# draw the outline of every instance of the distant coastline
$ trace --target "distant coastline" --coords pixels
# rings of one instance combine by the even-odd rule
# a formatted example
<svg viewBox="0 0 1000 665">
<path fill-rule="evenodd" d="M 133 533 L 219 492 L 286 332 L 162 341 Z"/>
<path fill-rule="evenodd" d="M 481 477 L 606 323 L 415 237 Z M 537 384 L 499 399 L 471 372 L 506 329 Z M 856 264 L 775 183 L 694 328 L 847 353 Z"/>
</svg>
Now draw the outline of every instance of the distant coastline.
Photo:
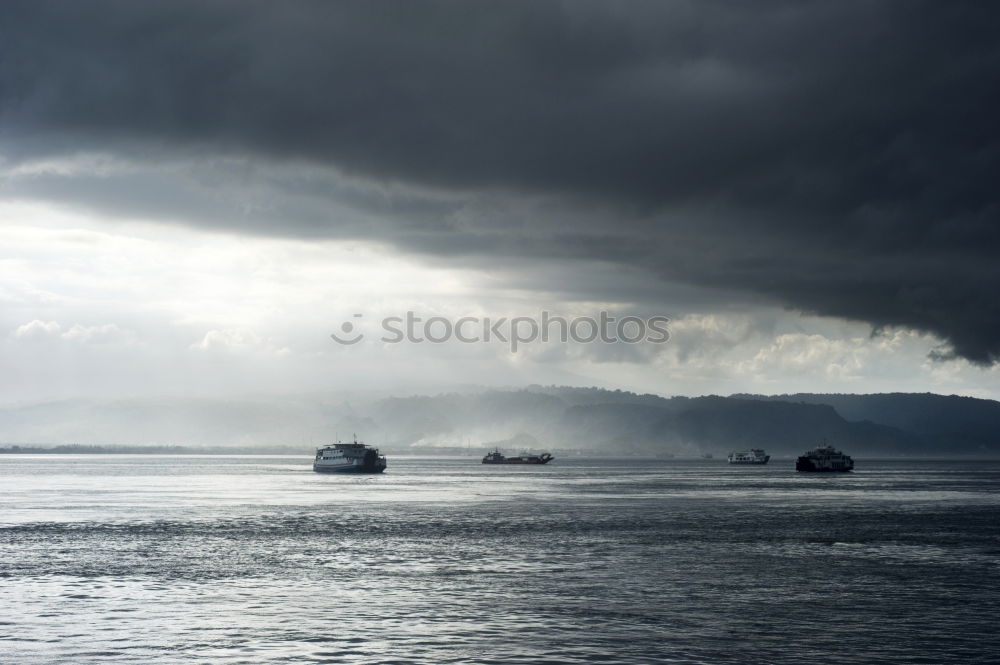
<svg viewBox="0 0 1000 665">
<path fill-rule="evenodd" d="M 602 389 L 531 385 L 527 388 L 401 397 L 342 395 L 271 398 L 94 401 L 76 400 L 0 408 L 0 453 L 68 454 L 313 454 L 317 446 L 356 433 L 390 455 L 481 456 L 491 449 L 547 451 L 559 457 L 725 457 L 730 451 L 762 448 L 775 458 L 796 456 L 825 440 L 859 458 L 990 458 L 1000 455 L 1000 401 L 967 397 L 916 393 L 751 395 L 672 397 Z"/>
<path fill-rule="evenodd" d="M 25 445 L 15 445 L 0 446 L 0 454 L 156 454 L 160 455 L 227 454 L 311 454 L 309 448 L 295 447 L 266 447 L 240 448 L 231 446 L 204 447 L 200 446 L 162 445 L 109 445 L 63 444 L 46 446 L 37 444 Z"/>
<path fill-rule="evenodd" d="M 154 445 L 94 445 L 82 444 L 36 445 L 15 445 L 0 446 L 0 455 L 51 455 L 62 454 L 85 455 L 251 455 L 300 456 L 311 458 L 313 450 L 300 447 L 265 446 L 261 447 Z M 707 460 L 700 456 L 688 455 L 650 455 L 639 452 L 603 451 L 558 448 L 552 450 L 562 460 L 603 458 L 620 459 L 644 459 L 666 463 L 694 461 L 725 464 L 726 460 L 722 458 Z M 479 459 L 483 453 L 481 447 L 424 446 L 420 447 L 383 448 L 385 454 L 399 456 L 463 457 Z M 860 459 L 871 460 L 1000 460 L 1000 455 L 987 452 L 967 452 L 947 454 L 875 454 L 855 456 Z M 778 455 L 773 458 L 776 462 L 793 461 L 795 456 Z"/>
</svg>

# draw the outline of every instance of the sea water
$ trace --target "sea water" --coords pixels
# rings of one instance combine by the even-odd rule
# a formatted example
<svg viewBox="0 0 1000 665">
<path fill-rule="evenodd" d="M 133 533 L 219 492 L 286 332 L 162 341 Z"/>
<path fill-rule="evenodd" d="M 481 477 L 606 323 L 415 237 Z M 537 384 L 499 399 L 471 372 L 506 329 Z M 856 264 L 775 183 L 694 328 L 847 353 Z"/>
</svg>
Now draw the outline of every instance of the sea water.
<svg viewBox="0 0 1000 665">
<path fill-rule="evenodd" d="M 392 457 L 383 476 L 313 474 L 308 456 L 3 455 L 0 459 L 0 658 L 3 665 L 114 663 L 211 663 L 991 663 L 1000 662 L 1000 463 L 968 461 L 883 461 L 859 459 L 851 474 L 796 474 L 793 460 L 774 460 L 767 466 L 730 466 L 723 460 L 559 459 L 546 466 L 483 466 L 477 458 Z"/>
</svg>

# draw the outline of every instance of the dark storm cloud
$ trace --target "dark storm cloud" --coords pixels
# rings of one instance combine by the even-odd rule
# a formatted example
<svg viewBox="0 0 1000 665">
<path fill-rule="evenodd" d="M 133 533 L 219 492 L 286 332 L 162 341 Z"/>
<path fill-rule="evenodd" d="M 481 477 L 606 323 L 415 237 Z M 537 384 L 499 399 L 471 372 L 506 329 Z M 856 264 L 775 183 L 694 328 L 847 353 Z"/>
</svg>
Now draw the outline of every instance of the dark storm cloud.
<svg viewBox="0 0 1000 665">
<path fill-rule="evenodd" d="M 800 310 L 932 331 L 949 341 L 956 354 L 984 364 L 1000 359 L 1000 271 L 992 265 L 1000 250 L 996 188 L 1000 150 L 995 119 L 1000 113 L 1000 10 L 991 3 L 935 2 L 602 3 L 538 2 L 144 3 L 6 2 L 0 11 L 0 135 L 8 161 L 86 150 L 114 151 L 151 162 L 162 156 L 229 154 L 326 165 L 352 178 L 414 187 L 458 198 L 440 206 L 443 221 L 432 223 L 437 204 L 412 209 L 425 223 L 406 222 L 409 204 L 387 205 L 396 226 L 371 230 L 413 250 L 458 256 L 524 254 L 539 258 L 583 257 L 646 266 L 666 279 L 764 296 Z M 310 214 L 267 224 L 271 233 L 342 234 L 340 225 Z M 503 206 L 534 197 L 562 203 L 564 212 L 524 220 Z M 211 216 L 203 221 L 261 231 L 259 219 Z M 484 214 L 461 200 L 501 202 Z"/>
</svg>

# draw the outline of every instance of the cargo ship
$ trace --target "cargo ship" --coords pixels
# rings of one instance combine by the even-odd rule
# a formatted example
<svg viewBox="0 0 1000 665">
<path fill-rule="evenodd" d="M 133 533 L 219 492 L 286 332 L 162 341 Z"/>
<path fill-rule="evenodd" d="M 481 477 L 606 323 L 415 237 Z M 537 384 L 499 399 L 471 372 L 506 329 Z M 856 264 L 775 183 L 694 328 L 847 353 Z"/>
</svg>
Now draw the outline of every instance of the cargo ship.
<svg viewBox="0 0 1000 665">
<path fill-rule="evenodd" d="M 482 461 L 483 464 L 545 464 L 555 458 L 547 452 L 539 455 L 523 454 L 518 456 L 506 457 L 501 453 L 499 448 L 497 448 L 485 455 Z"/>
<path fill-rule="evenodd" d="M 855 466 L 852 458 L 831 446 L 825 444 L 798 457 L 796 463 L 796 471 L 811 472 L 850 472 Z"/>
<path fill-rule="evenodd" d="M 315 472 L 377 473 L 382 473 L 387 467 L 386 458 L 380 454 L 378 449 L 364 444 L 355 437 L 353 443 L 337 443 L 317 449 L 313 467 Z"/>
<path fill-rule="evenodd" d="M 731 464 L 756 465 L 763 465 L 768 463 L 770 456 L 762 449 L 751 449 L 747 451 L 731 452 L 728 456 L 728 462 Z"/>
</svg>

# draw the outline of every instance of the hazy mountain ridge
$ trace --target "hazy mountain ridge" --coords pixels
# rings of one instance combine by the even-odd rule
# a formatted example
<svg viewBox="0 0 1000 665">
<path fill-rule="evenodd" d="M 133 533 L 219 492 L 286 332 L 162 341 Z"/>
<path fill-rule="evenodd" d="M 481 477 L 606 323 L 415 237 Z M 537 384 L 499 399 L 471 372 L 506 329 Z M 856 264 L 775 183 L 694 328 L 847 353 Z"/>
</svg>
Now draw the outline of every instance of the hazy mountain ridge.
<svg viewBox="0 0 1000 665">
<path fill-rule="evenodd" d="M 948 396 L 930 393 L 826 394 L 801 393 L 797 394 L 767 396 L 757 395 L 733 395 L 745 399 L 831 405 L 848 420 L 876 422 L 918 435 L 927 446 L 935 447 L 949 444 L 963 448 L 995 449 L 1000 441 L 1000 401 L 953 395 Z"/>
<path fill-rule="evenodd" d="M 825 439 L 857 455 L 899 455 L 1000 454 L 1000 403 L 989 400 L 927 394 L 825 395 L 820 394 L 671 397 L 599 389 L 531 386 L 518 390 L 490 390 L 395 397 L 349 394 L 231 400 L 184 399 L 58 402 L 0 409 L 0 445 L 56 444 L 281 448 L 307 451 L 314 446 L 356 435 L 393 453 L 439 446 L 483 448 L 496 443 L 537 441 L 538 448 L 568 448 L 607 454 L 723 454 L 732 449 L 763 447 L 776 456 L 793 456 Z"/>
</svg>

